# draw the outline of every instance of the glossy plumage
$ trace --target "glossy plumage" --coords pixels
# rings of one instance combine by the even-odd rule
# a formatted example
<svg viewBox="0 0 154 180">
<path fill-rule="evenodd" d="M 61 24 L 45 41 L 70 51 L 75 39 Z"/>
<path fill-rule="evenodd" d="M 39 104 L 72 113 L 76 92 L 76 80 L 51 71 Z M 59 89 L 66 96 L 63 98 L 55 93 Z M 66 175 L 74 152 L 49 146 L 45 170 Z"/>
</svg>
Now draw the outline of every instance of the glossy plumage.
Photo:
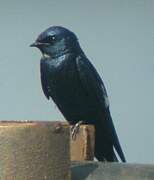
<svg viewBox="0 0 154 180">
<path fill-rule="evenodd" d="M 32 46 L 38 47 L 41 51 L 43 55 L 41 59 L 41 77 L 42 87 L 45 95 L 48 99 L 51 97 L 58 107 L 66 119 L 70 124 L 74 124 L 78 122 L 78 121 L 82 121 L 87 124 L 93 124 L 96 129 L 96 134 L 95 155 L 98 160 L 103 161 L 117 161 L 117 158 L 115 154 L 114 149 L 116 150 L 119 156 L 123 162 L 125 162 L 125 158 L 120 145 L 112 120 L 109 109 L 109 103 L 107 94 L 102 80 L 94 67 L 91 63 L 87 58 L 80 47 L 77 38 L 74 33 L 65 28 L 57 26 L 54 26 L 49 28 L 39 35 L 36 41 Z"/>
</svg>

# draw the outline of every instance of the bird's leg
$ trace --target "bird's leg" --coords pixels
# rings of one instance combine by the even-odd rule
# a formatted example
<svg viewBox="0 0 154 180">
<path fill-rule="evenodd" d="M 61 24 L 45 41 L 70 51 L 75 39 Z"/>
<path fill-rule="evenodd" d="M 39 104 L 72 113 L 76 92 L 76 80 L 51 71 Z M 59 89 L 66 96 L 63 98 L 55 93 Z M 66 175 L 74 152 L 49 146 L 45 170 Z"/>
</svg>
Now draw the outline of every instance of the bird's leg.
<svg viewBox="0 0 154 180">
<path fill-rule="evenodd" d="M 79 122 L 72 126 L 71 129 L 71 136 L 72 140 L 75 140 L 76 138 L 76 136 L 79 131 L 80 126 L 83 122 L 84 121 L 79 121 Z"/>
</svg>

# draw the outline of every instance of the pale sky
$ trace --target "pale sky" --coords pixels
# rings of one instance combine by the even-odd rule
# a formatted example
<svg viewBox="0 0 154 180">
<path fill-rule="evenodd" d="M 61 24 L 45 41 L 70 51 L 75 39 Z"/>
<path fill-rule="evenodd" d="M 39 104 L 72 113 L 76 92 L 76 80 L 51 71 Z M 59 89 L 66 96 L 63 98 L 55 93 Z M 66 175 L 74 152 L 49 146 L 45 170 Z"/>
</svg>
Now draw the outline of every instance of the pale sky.
<svg viewBox="0 0 154 180">
<path fill-rule="evenodd" d="M 60 25 L 70 29 L 76 34 L 85 53 L 94 65 L 102 77 L 106 87 L 110 101 L 110 107 L 114 123 L 122 146 L 128 162 L 147 163 L 154 163 L 154 158 L 153 154 L 154 150 L 154 73 L 154 0 L 98 0 L 92 1 L 52 0 L 40 1 L 42 0 L 22 1 L 17 0 L 11 1 L 7 0 L 1 1 L 0 6 L 0 21 L 1 25 L 0 30 L 0 47 L 1 51 L 0 62 L 0 84 L 1 90 L 0 97 L 1 101 L 0 116 L 0 120 L 63 120 L 63 117 L 52 101 L 47 101 L 42 91 L 40 82 L 39 65 L 41 55 L 39 51 L 28 46 L 36 39 L 38 34 L 47 28 L 52 25 Z"/>
</svg>

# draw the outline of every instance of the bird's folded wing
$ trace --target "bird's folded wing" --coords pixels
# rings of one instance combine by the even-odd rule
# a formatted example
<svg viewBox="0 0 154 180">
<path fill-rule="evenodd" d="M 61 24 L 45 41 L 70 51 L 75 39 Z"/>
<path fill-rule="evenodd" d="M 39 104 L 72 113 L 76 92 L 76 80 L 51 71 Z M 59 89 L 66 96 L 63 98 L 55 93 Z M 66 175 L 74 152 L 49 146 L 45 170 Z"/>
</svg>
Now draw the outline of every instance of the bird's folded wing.
<svg viewBox="0 0 154 180">
<path fill-rule="evenodd" d="M 81 82 L 82 85 L 84 89 L 87 93 L 89 95 L 95 99 L 99 104 L 100 102 L 101 108 L 108 108 L 109 106 L 109 102 L 106 90 L 104 85 L 99 75 L 94 67 L 86 57 L 82 56 L 78 56 L 76 59 L 76 62 L 77 68 Z"/>
<path fill-rule="evenodd" d="M 78 57 L 76 60 L 77 68 L 81 82 L 83 86 L 85 91 L 90 95 L 90 97 L 94 99 L 94 97 L 99 104 L 99 105 L 102 110 L 109 110 L 109 104 L 107 95 L 106 90 L 102 81 L 96 70 L 90 62 L 86 57 Z M 114 146 L 120 157 L 123 162 L 126 162 L 124 155 L 119 142 L 118 137 L 115 130 L 109 111 L 107 111 L 107 120 L 109 120 L 105 122 L 109 124 L 104 124 L 108 130 L 111 135 L 112 139 L 113 146 Z"/>
</svg>

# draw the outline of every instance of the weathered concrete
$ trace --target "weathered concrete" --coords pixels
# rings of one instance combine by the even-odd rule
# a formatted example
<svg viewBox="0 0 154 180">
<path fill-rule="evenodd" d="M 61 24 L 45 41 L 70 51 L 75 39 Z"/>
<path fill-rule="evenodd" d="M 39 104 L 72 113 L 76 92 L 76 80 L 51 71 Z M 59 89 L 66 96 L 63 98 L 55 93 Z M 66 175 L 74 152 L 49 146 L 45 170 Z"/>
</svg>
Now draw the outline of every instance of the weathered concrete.
<svg viewBox="0 0 154 180">
<path fill-rule="evenodd" d="M 72 163 L 71 171 L 72 173 L 72 180 L 154 180 L 154 165 L 146 165 L 132 164 L 116 163 L 112 163 L 90 162 L 76 162 Z"/>
<path fill-rule="evenodd" d="M 93 160 L 94 156 L 94 152 L 95 138 L 95 131 L 94 126 L 90 125 L 81 125 L 77 134 L 75 138 L 74 139 L 70 138 L 72 140 L 70 141 L 71 145 L 70 149 L 71 151 L 71 160 L 74 161 L 92 160 Z"/>
<path fill-rule="evenodd" d="M 70 135 L 69 126 L 64 125 L 58 122 L 30 122 L 1 122 L 0 125 L 0 180 L 70 180 L 70 149 L 69 147 L 70 143 L 69 139 Z"/>
</svg>

